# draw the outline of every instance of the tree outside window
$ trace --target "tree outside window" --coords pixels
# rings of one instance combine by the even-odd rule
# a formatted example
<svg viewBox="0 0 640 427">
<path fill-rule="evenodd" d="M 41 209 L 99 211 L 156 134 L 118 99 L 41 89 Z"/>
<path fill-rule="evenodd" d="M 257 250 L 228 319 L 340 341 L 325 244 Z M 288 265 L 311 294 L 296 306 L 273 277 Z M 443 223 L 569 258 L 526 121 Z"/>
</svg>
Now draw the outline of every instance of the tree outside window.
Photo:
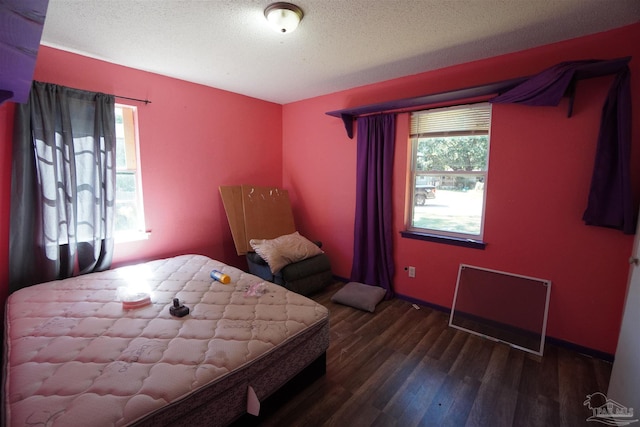
<svg viewBox="0 0 640 427">
<path fill-rule="evenodd" d="M 444 236 L 481 240 L 483 235 L 484 207 L 488 167 L 489 145 L 490 104 L 477 104 L 475 105 L 422 111 L 412 114 L 412 131 L 411 140 L 413 152 L 411 175 L 414 190 L 411 198 L 410 217 L 407 226 L 409 230 Z"/>
</svg>

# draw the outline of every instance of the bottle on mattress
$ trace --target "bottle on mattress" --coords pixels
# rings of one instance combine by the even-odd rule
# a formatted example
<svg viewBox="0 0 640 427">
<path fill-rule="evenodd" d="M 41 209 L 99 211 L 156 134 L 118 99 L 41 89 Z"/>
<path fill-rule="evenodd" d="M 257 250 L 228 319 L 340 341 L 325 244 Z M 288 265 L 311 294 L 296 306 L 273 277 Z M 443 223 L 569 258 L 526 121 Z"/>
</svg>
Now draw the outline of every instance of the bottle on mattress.
<svg viewBox="0 0 640 427">
<path fill-rule="evenodd" d="M 229 284 L 231 280 L 230 276 L 221 272 L 217 270 L 212 270 L 210 274 L 210 277 L 215 280 L 218 281 L 223 284 Z"/>
</svg>

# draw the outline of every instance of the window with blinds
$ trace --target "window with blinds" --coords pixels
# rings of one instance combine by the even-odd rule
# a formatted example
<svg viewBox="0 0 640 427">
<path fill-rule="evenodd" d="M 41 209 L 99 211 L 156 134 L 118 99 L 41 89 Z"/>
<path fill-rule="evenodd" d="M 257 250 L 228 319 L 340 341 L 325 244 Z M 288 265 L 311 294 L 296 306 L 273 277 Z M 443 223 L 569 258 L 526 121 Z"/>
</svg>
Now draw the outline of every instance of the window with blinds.
<svg viewBox="0 0 640 427">
<path fill-rule="evenodd" d="M 483 239 L 484 211 L 489 155 L 489 139 L 491 119 L 491 105 L 487 103 L 476 104 L 412 112 L 410 129 L 412 150 L 412 161 L 410 169 L 412 188 L 407 229 L 439 236 L 478 240 Z"/>
<path fill-rule="evenodd" d="M 463 134 L 467 135 L 480 134 L 488 134 L 490 126 L 491 114 L 491 105 L 486 103 L 420 111 L 412 113 L 410 135 L 417 137 L 421 136 L 452 135 Z"/>
</svg>

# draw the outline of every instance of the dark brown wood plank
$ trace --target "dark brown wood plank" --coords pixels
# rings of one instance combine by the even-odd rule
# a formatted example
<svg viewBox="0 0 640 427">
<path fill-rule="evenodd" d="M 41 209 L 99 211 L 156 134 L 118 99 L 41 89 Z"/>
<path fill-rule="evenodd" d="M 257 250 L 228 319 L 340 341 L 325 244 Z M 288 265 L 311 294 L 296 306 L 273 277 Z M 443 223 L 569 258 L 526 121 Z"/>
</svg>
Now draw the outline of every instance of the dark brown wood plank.
<svg viewBox="0 0 640 427">
<path fill-rule="evenodd" d="M 480 380 L 483 378 L 491 357 L 494 345 L 487 343 L 486 339 L 481 338 L 470 334 L 467 338 L 463 346 L 457 354 L 449 372 L 450 375 L 463 378 L 468 377 Z"/>
<path fill-rule="evenodd" d="M 599 391 L 606 392 L 611 370 L 610 363 L 552 345 L 546 345 L 544 357 L 540 357 L 448 326 L 448 314 L 426 307 L 414 308 L 411 303 L 397 299 L 381 302 L 373 314 L 333 303 L 329 300 L 341 285 L 335 284 L 311 298 L 328 307 L 330 314 L 330 346 L 327 352 L 327 374 L 309 385 L 265 418 L 259 425 L 272 426 L 403 426 L 465 426 L 469 427 L 574 426 L 590 425 L 585 419 L 591 414 L 582 404 L 587 394 Z"/>
<path fill-rule="evenodd" d="M 548 426 L 560 426 L 559 415 L 559 405 L 556 399 L 550 399 L 544 396 L 538 396 L 519 394 L 518 397 L 516 410 L 514 416 L 513 426 L 531 427 Z M 586 415 L 584 419 L 586 420 Z"/>
<path fill-rule="evenodd" d="M 583 404 L 587 395 L 599 391 L 606 394 L 607 389 L 600 389 L 595 375 L 593 370 L 593 366 L 589 357 L 575 353 L 563 348 L 559 348 L 557 352 L 558 356 L 559 392 L 559 403 L 560 425 L 564 426 L 583 425 L 577 423 L 584 420 L 585 414 L 590 415 Z"/>
<path fill-rule="evenodd" d="M 446 373 L 439 369 L 433 359 L 426 358 L 421 364 L 419 370 L 410 378 L 412 385 L 408 390 L 394 396 L 394 405 L 390 407 L 387 413 L 392 414 L 398 417 L 398 425 L 405 426 L 413 426 L 417 425 L 423 417 L 447 377 Z"/>
<path fill-rule="evenodd" d="M 481 384 L 464 427 L 493 426 L 512 426 L 518 399 L 518 394 L 513 389 L 500 385 L 500 382 L 485 382 Z"/>
<path fill-rule="evenodd" d="M 509 390 L 517 391 L 520 383 L 520 378 L 525 357 L 525 353 L 520 350 L 512 348 L 504 344 L 498 344 L 493 346 L 491 356 L 483 377 L 483 383 L 492 383 Z"/>
<path fill-rule="evenodd" d="M 326 423 L 333 413 L 351 398 L 352 394 L 348 391 L 338 384 L 330 380 L 327 375 L 323 378 L 316 381 L 284 405 L 278 408 L 277 412 L 267 418 L 259 425 L 270 426 L 321 425 Z M 308 402 L 315 402 L 310 406 Z"/>
</svg>

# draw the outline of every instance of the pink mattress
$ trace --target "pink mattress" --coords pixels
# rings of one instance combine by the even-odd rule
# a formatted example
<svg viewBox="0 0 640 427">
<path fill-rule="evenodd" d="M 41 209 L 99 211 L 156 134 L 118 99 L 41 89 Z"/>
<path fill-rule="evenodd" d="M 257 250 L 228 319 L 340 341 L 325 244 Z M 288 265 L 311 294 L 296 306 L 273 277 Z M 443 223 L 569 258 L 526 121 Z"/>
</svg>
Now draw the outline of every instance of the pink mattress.
<svg viewBox="0 0 640 427">
<path fill-rule="evenodd" d="M 270 283 L 265 283 L 266 291 L 262 296 L 247 296 L 246 288 L 263 280 L 204 256 L 187 255 L 28 287 L 10 295 L 6 309 L 3 396 L 3 423 L 8 426 L 42 425 L 47 426 L 192 425 L 225 425 L 246 412 L 248 393 L 255 392 L 259 401 L 263 400 L 325 352 L 329 344 L 328 309 L 307 298 Z M 152 305 L 125 311 L 117 297 L 124 288 L 133 285 L 147 285 L 151 292 Z M 176 296 L 192 311 L 185 317 L 173 317 L 168 309 Z M 231 284 L 223 285 L 208 276 L 214 268 L 231 276 Z"/>
</svg>

